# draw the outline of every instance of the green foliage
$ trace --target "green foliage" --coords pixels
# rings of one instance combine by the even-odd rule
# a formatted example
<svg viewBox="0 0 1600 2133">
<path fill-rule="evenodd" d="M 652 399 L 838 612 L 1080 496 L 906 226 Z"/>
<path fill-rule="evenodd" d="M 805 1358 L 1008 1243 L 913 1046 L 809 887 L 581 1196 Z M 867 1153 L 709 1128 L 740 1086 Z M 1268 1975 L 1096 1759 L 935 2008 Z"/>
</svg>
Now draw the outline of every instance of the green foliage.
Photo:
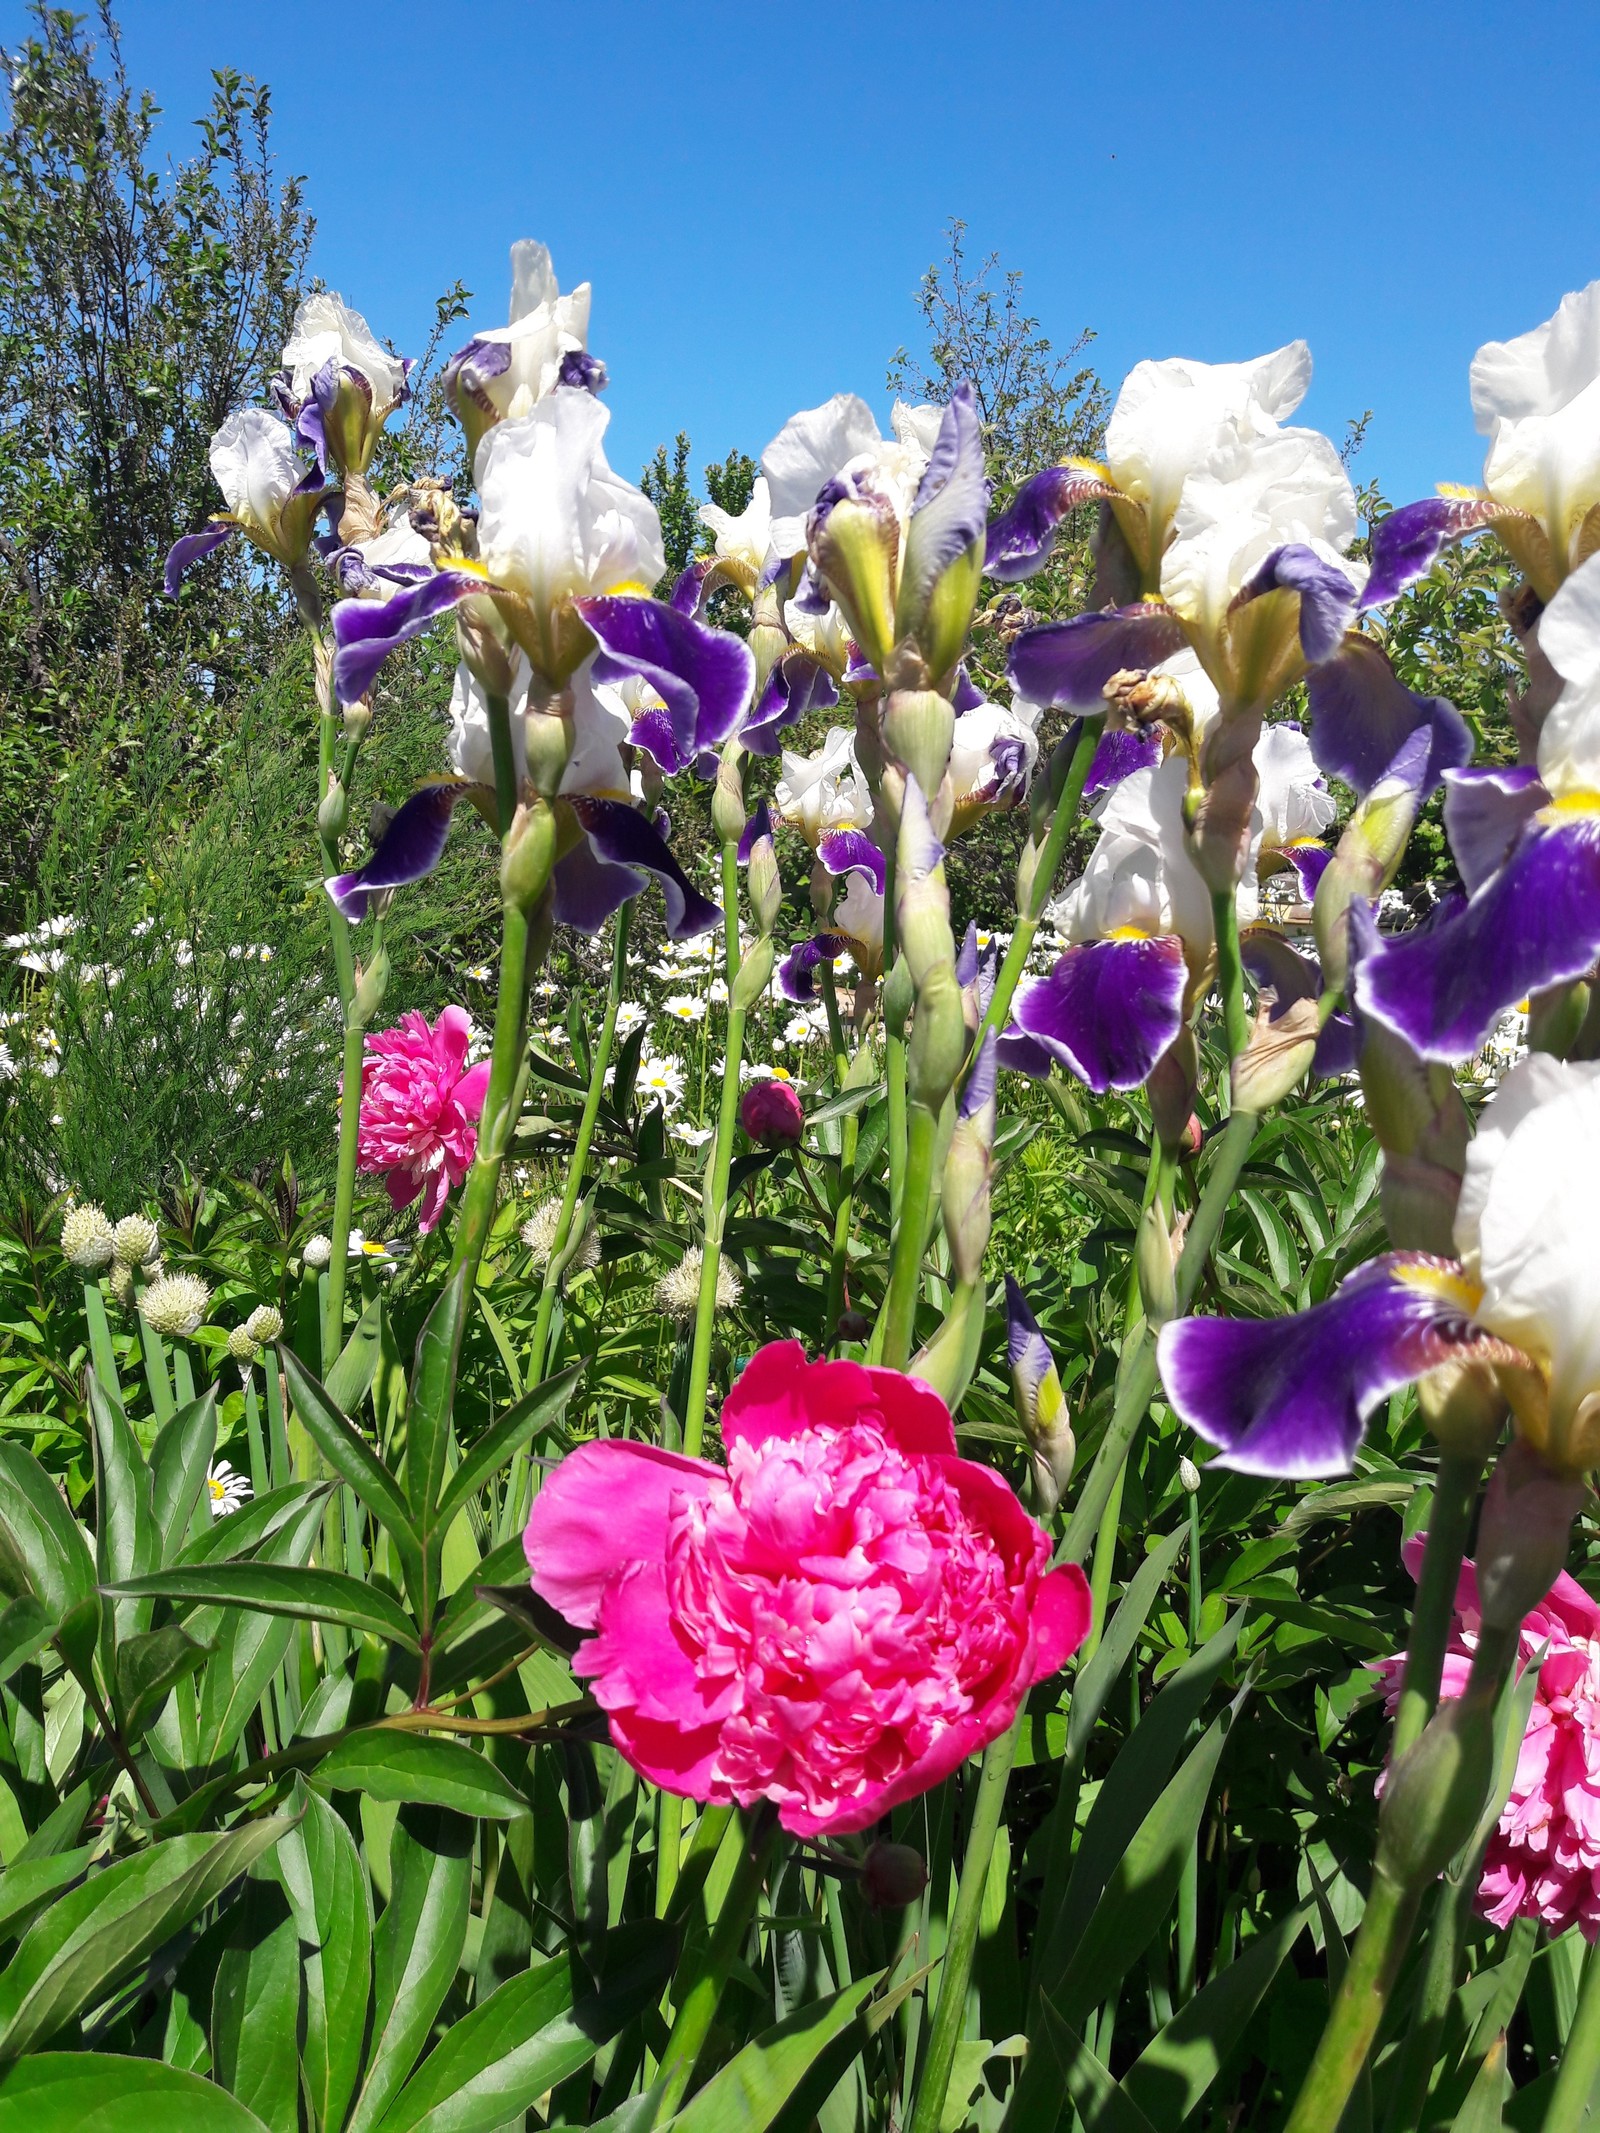
<svg viewBox="0 0 1600 2133">
<path fill-rule="evenodd" d="M 670 464 L 666 445 L 658 446 L 653 460 L 644 468 L 639 481 L 642 491 L 655 505 L 660 516 L 666 564 L 663 586 L 676 579 L 697 551 L 701 530 L 698 519 L 698 504 L 689 471 L 690 442 L 686 432 L 677 433 Z"/>
<path fill-rule="evenodd" d="M 91 728 L 101 705 L 192 659 L 218 692 L 257 670 L 277 628 L 282 601 L 240 557 L 218 559 L 176 612 L 160 600 L 158 571 L 168 545 L 219 507 L 207 464 L 210 436 L 233 407 L 259 398 L 291 319 L 312 230 L 298 182 L 278 183 L 269 146 L 270 95 L 233 71 L 220 72 L 194 155 L 171 171 L 154 160 L 155 104 L 129 87 L 110 10 L 101 6 L 98 50 L 82 18 L 37 5 L 32 36 L 4 57 L 5 101 L 0 141 L 0 363 L 8 382 L 0 438 L 0 694 L 29 702 L 26 728 L 9 719 L 0 767 L 0 822 L 17 861 L 32 849 L 38 795 Z"/>
</svg>

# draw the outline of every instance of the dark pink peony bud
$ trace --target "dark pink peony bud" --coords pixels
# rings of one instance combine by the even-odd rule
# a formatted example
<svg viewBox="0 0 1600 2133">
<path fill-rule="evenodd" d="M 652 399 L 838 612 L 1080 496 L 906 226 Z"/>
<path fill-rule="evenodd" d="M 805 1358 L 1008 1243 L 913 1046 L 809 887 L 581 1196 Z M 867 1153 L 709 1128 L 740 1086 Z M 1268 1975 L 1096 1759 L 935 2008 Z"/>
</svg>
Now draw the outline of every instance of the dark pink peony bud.
<svg viewBox="0 0 1600 2133">
<path fill-rule="evenodd" d="M 917 1900 L 927 1885 L 928 1875 L 924 1860 L 913 1848 L 902 1844 L 880 1840 L 869 1846 L 862 1860 L 860 1874 L 861 1893 L 872 1910 L 900 1909 Z"/>
<path fill-rule="evenodd" d="M 791 1084 L 776 1079 L 754 1082 L 743 1095 L 740 1108 L 740 1121 L 747 1135 L 761 1146 L 771 1149 L 795 1146 L 804 1132 L 805 1114 L 798 1094 Z"/>
</svg>

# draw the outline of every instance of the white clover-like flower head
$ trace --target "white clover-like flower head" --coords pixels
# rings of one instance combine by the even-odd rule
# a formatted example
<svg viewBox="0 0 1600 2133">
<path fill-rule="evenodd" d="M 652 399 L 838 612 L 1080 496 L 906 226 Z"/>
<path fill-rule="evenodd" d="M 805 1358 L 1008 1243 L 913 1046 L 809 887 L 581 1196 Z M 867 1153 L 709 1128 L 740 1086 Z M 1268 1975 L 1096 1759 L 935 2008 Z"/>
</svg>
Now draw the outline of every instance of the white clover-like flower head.
<svg viewBox="0 0 1600 2133">
<path fill-rule="evenodd" d="M 204 1320 L 211 1293 L 208 1283 L 192 1273 L 176 1272 L 163 1275 L 142 1290 L 138 1298 L 140 1314 L 153 1331 L 168 1337 L 180 1337 L 192 1334 Z"/>
<path fill-rule="evenodd" d="M 692 1246 L 678 1265 L 666 1273 L 655 1283 L 654 1298 L 658 1311 L 681 1327 L 693 1321 L 697 1313 L 703 1266 L 702 1247 Z M 715 1310 L 719 1315 L 735 1309 L 742 1294 L 742 1282 L 726 1258 L 719 1257 L 715 1284 Z"/>
<path fill-rule="evenodd" d="M 85 1270 L 104 1268 L 114 1258 L 115 1232 L 103 1209 L 98 1204 L 85 1202 L 72 1207 L 63 1220 L 61 1245 L 64 1255 L 71 1264 Z"/>
<path fill-rule="evenodd" d="M 322 1233 L 316 1233 L 306 1241 L 302 1254 L 304 1265 L 312 1271 L 321 1271 L 331 1263 L 333 1248 L 331 1239 Z"/>
<path fill-rule="evenodd" d="M 143 1215 L 135 1213 L 121 1218 L 114 1227 L 113 1238 L 114 1255 L 118 1263 L 130 1268 L 145 1266 L 157 1258 L 159 1251 L 159 1233 L 156 1223 Z"/>
<path fill-rule="evenodd" d="M 281 1312 L 275 1305 L 263 1304 L 254 1308 L 246 1322 L 246 1329 L 253 1340 L 260 1346 L 265 1346 L 281 1338 L 284 1328 L 284 1320 Z"/>
</svg>

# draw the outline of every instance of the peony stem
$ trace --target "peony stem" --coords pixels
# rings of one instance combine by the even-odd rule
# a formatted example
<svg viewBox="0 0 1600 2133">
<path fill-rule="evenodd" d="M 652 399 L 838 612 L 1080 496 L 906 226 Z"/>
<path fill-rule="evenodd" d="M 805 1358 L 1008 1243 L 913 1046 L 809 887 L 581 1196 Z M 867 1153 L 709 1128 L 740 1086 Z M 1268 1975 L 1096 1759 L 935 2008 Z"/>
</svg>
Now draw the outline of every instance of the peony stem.
<svg viewBox="0 0 1600 2133">
<path fill-rule="evenodd" d="M 939 1992 L 907 2133 L 939 2133 L 957 2048 L 965 2027 L 968 1991 L 993 1847 L 1003 1812 L 1008 1780 L 1016 1750 L 1018 1727 L 1014 1725 L 988 1745 L 982 1762 L 976 1803 L 945 1947 Z"/>
<path fill-rule="evenodd" d="M 661 2064 L 658 2095 L 653 2122 L 659 2126 L 671 2119 L 685 2095 L 727 1979 L 747 1935 L 778 1834 L 776 1811 L 765 1803 L 746 1819 L 745 1838 L 734 1877 L 720 1907 L 703 1960 L 693 1975 L 686 1980 Z"/>
<path fill-rule="evenodd" d="M 996 977 L 993 995 L 976 1039 L 980 1042 L 985 1031 L 1005 1028 L 1015 991 L 1022 977 L 1072 831 L 1078 820 L 1084 786 L 1103 730 L 1100 721 L 1084 720 L 1068 766 L 1064 783 L 1026 893 L 1019 906 L 1016 929 Z"/>
<path fill-rule="evenodd" d="M 633 906 L 631 900 L 622 905 L 615 922 L 612 963 L 602 1027 L 592 1055 L 589 1082 L 565 1182 L 556 1226 L 544 1272 L 525 1377 L 528 1388 L 542 1382 L 549 1336 L 560 1283 L 553 1273 L 567 1247 L 603 1096 L 625 980 L 627 952 Z"/>
<path fill-rule="evenodd" d="M 729 992 L 727 1042 L 717 1128 L 706 1163 L 701 1269 L 683 1425 L 683 1452 L 692 1458 L 701 1456 L 726 1205 L 739 1102 L 746 1010 L 738 999 L 738 863 L 735 843 L 724 842 L 722 857 L 723 905 Z"/>
</svg>

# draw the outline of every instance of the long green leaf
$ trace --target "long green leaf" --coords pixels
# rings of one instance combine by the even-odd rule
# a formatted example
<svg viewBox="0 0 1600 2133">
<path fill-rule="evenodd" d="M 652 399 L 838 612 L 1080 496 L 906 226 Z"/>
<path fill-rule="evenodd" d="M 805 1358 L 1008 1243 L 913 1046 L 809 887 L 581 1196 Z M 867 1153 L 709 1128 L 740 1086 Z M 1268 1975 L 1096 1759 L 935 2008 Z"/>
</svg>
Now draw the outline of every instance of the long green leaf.
<svg viewBox="0 0 1600 2133">
<path fill-rule="evenodd" d="M 346 1482 L 379 1522 L 398 1541 L 417 1547 L 417 1535 L 399 1486 L 373 1450 L 289 1347 L 283 1346 L 278 1350 L 293 1405 L 306 1429 L 333 1470 Z"/>
<path fill-rule="evenodd" d="M 541 1963 L 499 1987 L 482 2005 L 452 2026 L 380 2122 L 377 2133 L 489 2133 L 519 2118 L 542 2094 L 587 2066 L 601 2046 L 633 2022 L 659 1995 L 671 1972 L 674 1941 L 669 1931 L 652 1921 L 643 1930 L 631 1928 L 609 1940 L 602 1986 L 581 1993 L 574 2004 L 575 1978 L 569 1954 Z"/>
<path fill-rule="evenodd" d="M 1057 2095 L 1069 2097 L 1087 2133 L 1164 2133 L 1177 2127 L 1177 2118 L 1151 2121 L 1119 2086 L 1109 2069 L 1087 2045 L 1075 2027 L 1064 2019 L 1047 1993 L 1041 1996 L 1027 2063 L 1033 2066 L 1039 2087 L 1054 2083 Z M 1024 2100 L 1019 2088 L 1018 2111 Z"/>
<path fill-rule="evenodd" d="M 334 1622 L 417 1651 L 421 1642 L 415 1625 L 400 1606 L 381 1589 L 341 1573 L 316 1568 L 273 1565 L 257 1561 L 206 1568 L 169 1570 L 107 1586 L 111 1593 L 148 1595 L 192 1603 L 248 1608 L 279 1616 Z"/>
<path fill-rule="evenodd" d="M 384 1309 L 381 1293 L 375 1293 L 366 1304 L 355 1328 L 327 1374 L 325 1389 L 329 1402 L 343 1415 L 352 1415 L 365 1399 L 375 1378 L 381 1358 Z"/>
<path fill-rule="evenodd" d="M 30 1593 L 25 1593 L 11 1601 L 0 1615 L 0 1683 L 6 1681 L 16 1669 L 32 1658 L 49 1639 L 55 1627 L 55 1617 L 42 1601 Z"/>
<path fill-rule="evenodd" d="M 293 1911 L 302 1951 L 305 2003 L 304 2082 L 314 2121 L 325 2127 L 342 2126 L 360 2071 L 372 1974 L 372 1900 L 365 1865 L 344 1821 L 333 1807 L 298 1780 L 295 1795 L 302 1819 L 279 1843 L 276 1863 Z"/>
<path fill-rule="evenodd" d="M 0 1875 L 0 1936 L 16 1937 L 21 1919 L 83 1875 L 95 1849 L 90 1845 L 40 1858 L 19 1861 Z"/>
<path fill-rule="evenodd" d="M 673 2133 L 766 2133 L 826 2048 L 860 2019 L 884 1973 L 877 1972 L 797 2011 L 747 2044 L 700 2089 L 669 2122 Z"/>
<path fill-rule="evenodd" d="M 300 1994 L 300 1962 L 296 1923 L 283 1891 L 275 1880 L 252 1878 L 231 1914 L 227 1939 L 217 1970 L 212 2002 L 211 2047 L 215 2078 L 275 2133 L 298 2133 L 299 2057 L 296 2035 Z"/>
<path fill-rule="evenodd" d="M 289 1824 L 285 1817 L 268 1817 L 233 1832 L 176 1837 L 108 1867 L 57 1901 L 29 1930 L 0 1979 L 0 2060 L 15 2060 L 47 2038 L 193 1918 L 232 1881 L 275 1844 Z"/>
<path fill-rule="evenodd" d="M 93 1426 L 96 1484 L 95 1534 L 98 1578 L 103 1589 L 118 1580 L 141 1577 L 155 1568 L 160 1552 L 160 1538 L 153 1511 L 148 1467 L 120 1403 L 107 1396 L 91 1371 L 88 1380 L 88 1397 Z M 118 1638 L 148 1627 L 149 1609 L 129 1600 L 111 1610 Z"/>
<path fill-rule="evenodd" d="M 1176 2126 L 1196 2109 L 1242 2036 L 1277 1973 L 1307 1923 L 1313 1906 L 1303 1905 L 1249 1942 L 1241 1955 L 1218 1974 L 1154 2037 L 1120 2083 L 1124 2091 L 1157 2126 Z"/>
<path fill-rule="evenodd" d="M 208 2080 L 149 2058 L 85 2052 L 38 2054 L 0 2073 L 0 2133 L 165 2133 L 269 2133 L 252 2111 Z"/>
<path fill-rule="evenodd" d="M 561 1418 L 583 1369 L 576 1363 L 531 1390 L 498 1418 L 488 1431 L 472 1445 L 447 1483 L 432 1524 L 444 1529 L 484 1483 L 530 1438 Z"/>
<path fill-rule="evenodd" d="M 428 1805 L 472 1816 L 500 1819 L 530 1813 L 530 1804 L 485 1756 L 451 1738 L 372 1726 L 341 1740 L 311 1772 L 311 1781 L 320 1792 L 361 1791 L 375 1799 Z"/>
<path fill-rule="evenodd" d="M 270 1613 L 258 1605 L 223 1607 L 208 1623 L 205 1634 L 214 1636 L 214 1655 L 200 1676 L 200 1696 L 195 1738 L 196 1766 L 205 1773 L 220 1769 L 258 1709 L 267 1684 L 284 1659 L 294 1634 L 290 1618 Z M 256 1568 L 303 1568 L 318 1537 L 322 1521 L 322 1500 L 312 1494 L 263 1542 Z"/>
<path fill-rule="evenodd" d="M 198 1642 L 179 1626 L 171 1623 L 157 1630 L 127 1637 L 116 1647 L 114 1701 L 126 1738 L 137 1741 L 176 1683 L 199 1669 L 211 1654 L 212 1646 Z"/>
<path fill-rule="evenodd" d="M 216 1447 L 216 1394 L 214 1388 L 177 1412 L 163 1427 L 150 1453 L 152 1504 L 161 1541 L 159 1563 L 170 1564 L 186 1544 L 192 1518 L 204 1491 L 207 1472 Z"/>
<path fill-rule="evenodd" d="M 434 1303 L 417 1339 L 406 1421 L 406 1489 L 415 1530 L 429 1538 L 440 1528 L 433 1512 L 443 1493 L 450 1445 L 451 1422 L 466 1273 L 461 1267 Z"/>
<path fill-rule="evenodd" d="M 391 1895 L 376 1929 L 374 1945 L 374 2005 L 371 2054 L 365 2079 L 347 2133 L 371 2133 L 402 2089 L 422 2049 L 457 1970 L 466 1938 L 472 1881 L 474 1830 L 469 1819 L 428 1809 L 407 1808 L 397 1817 L 390 1844 Z"/>
</svg>

